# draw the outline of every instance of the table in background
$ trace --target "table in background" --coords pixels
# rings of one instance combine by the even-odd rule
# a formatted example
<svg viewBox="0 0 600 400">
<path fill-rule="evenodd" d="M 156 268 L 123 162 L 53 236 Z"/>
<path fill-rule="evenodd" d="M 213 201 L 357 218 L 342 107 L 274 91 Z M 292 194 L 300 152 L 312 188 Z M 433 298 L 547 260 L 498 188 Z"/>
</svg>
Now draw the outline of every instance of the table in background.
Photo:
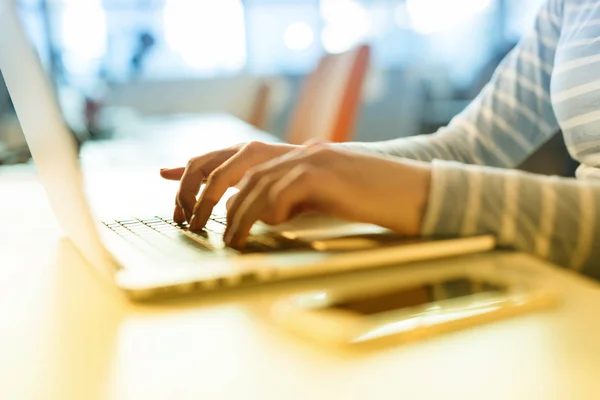
<svg viewBox="0 0 600 400">
<path fill-rule="evenodd" d="M 391 279 L 401 272 L 401 267 L 282 283 L 264 287 L 148 304 L 133 304 L 98 279 L 63 235 L 55 222 L 31 166 L 0 169 L 0 396 L 4 399 L 246 399 L 421 399 L 425 398 L 496 399 L 594 399 L 600 391 L 597 366 L 600 360 L 600 289 L 595 283 L 569 272 L 537 262 L 531 269 L 556 285 L 565 294 L 560 308 L 466 330 L 425 341 L 362 354 L 346 353 L 313 345 L 277 329 L 257 311 L 266 300 L 305 289 Z M 186 122 L 193 133 L 219 129 L 238 132 L 241 140 L 258 136 L 248 126 L 230 118 L 213 116 Z M 491 263 L 504 258 L 516 266 L 531 263 L 529 256 L 501 252 L 419 264 L 419 268 L 448 263 L 467 262 Z M 109 148 L 108 144 L 89 149 L 90 159 L 86 168 L 100 168 L 101 153 Z M 155 166 L 150 162 L 133 168 L 149 182 L 156 179 Z M 200 140 L 197 148 L 182 148 L 183 153 L 203 150 L 217 143 L 202 146 Z M 139 187 L 142 197 L 152 189 Z M 171 191 L 165 198 L 172 201 Z M 161 186 L 166 191 L 174 186 Z"/>
</svg>

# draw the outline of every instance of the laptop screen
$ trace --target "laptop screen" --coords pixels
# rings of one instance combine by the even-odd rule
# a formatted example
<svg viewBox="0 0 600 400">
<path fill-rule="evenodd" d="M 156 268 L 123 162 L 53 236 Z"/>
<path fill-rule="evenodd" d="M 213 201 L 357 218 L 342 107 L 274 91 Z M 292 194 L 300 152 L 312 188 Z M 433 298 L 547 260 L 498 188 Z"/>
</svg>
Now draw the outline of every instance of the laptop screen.
<svg viewBox="0 0 600 400">
<path fill-rule="evenodd" d="M 79 167 L 76 142 L 66 126 L 50 81 L 45 72 L 33 47 L 26 36 L 18 16 L 17 9 L 12 0 L 0 0 L 0 69 L 3 75 L 18 118 L 35 163 L 40 180 L 43 184 L 54 212 L 63 229 L 87 259 L 100 268 L 103 274 L 109 273 L 114 265 L 101 243 L 96 228 L 96 222 L 92 215 L 83 191 L 83 182 Z"/>
</svg>

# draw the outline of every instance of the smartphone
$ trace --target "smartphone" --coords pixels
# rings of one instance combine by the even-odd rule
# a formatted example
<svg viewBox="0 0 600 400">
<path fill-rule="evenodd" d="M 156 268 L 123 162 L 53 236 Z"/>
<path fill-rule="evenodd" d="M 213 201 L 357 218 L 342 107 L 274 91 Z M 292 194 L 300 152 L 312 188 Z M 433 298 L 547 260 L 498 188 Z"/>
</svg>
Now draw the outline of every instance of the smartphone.
<svg viewBox="0 0 600 400">
<path fill-rule="evenodd" d="M 298 333 L 322 342 L 341 345 L 355 345 L 386 339 L 396 342 L 408 342 L 459 329 L 473 326 L 556 305 L 556 292 L 528 277 L 495 269 L 491 271 L 456 270 L 413 278 L 396 285 L 345 290 L 325 290 L 301 294 L 274 302 L 270 313 L 277 322 Z"/>
</svg>

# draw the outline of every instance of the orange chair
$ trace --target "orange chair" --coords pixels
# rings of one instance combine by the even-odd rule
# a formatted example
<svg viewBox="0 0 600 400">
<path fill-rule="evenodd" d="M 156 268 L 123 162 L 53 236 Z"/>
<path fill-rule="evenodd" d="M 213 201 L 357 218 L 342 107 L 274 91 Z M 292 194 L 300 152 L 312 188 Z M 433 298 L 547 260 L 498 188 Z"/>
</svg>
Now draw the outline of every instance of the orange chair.
<svg viewBox="0 0 600 400">
<path fill-rule="evenodd" d="M 309 140 L 320 140 L 336 142 L 343 142 L 352 139 L 354 125 L 361 101 L 361 93 L 370 58 L 370 46 L 362 45 L 347 52 L 339 54 L 327 54 L 320 61 L 314 72 L 309 75 L 303 87 L 288 130 L 286 139 L 291 144 L 302 144 Z"/>
</svg>

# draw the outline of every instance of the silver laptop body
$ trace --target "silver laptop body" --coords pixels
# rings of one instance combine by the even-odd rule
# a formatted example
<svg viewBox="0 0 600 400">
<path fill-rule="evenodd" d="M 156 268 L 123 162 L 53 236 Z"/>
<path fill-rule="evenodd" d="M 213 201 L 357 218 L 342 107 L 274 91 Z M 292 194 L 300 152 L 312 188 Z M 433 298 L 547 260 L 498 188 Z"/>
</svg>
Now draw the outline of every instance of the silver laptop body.
<svg viewBox="0 0 600 400">
<path fill-rule="evenodd" d="M 204 232 L 192 233 L 161 214 L 123 220 L 110 220 L 100 223 L 92 213 L 85 193 L 76 144 L 64 121 L 54 92 L 33 47 L 27 39 L 12 0 L 0 0 L 0 66 L 33 157 L 41 182 L 44 186 L 54 213 L 65 232 L 81 253 L 98 272 L 124 290 L 131 298 L 144 299 L 158 296 L 254 284 L 303 276 L 330 273 L 490 250 L 496 245 L 492 236 L 453 239 L 405 241 L 381 228 L 360 224 L 345 224 L 315 216 L 309 217 L 320 229 L 307 229 L 306 219 L 303 228 L 296 228 L 293 224 L 284 229 L 269 230 L 263 227 L 255 227 L 249 248 L 241 252 L 224 247 L 221 240 L 225 219 L 218 215 L 213 216 Z M 332 237 L 322 233 L 330 222 L 337 235 Z"/>
</svg>

